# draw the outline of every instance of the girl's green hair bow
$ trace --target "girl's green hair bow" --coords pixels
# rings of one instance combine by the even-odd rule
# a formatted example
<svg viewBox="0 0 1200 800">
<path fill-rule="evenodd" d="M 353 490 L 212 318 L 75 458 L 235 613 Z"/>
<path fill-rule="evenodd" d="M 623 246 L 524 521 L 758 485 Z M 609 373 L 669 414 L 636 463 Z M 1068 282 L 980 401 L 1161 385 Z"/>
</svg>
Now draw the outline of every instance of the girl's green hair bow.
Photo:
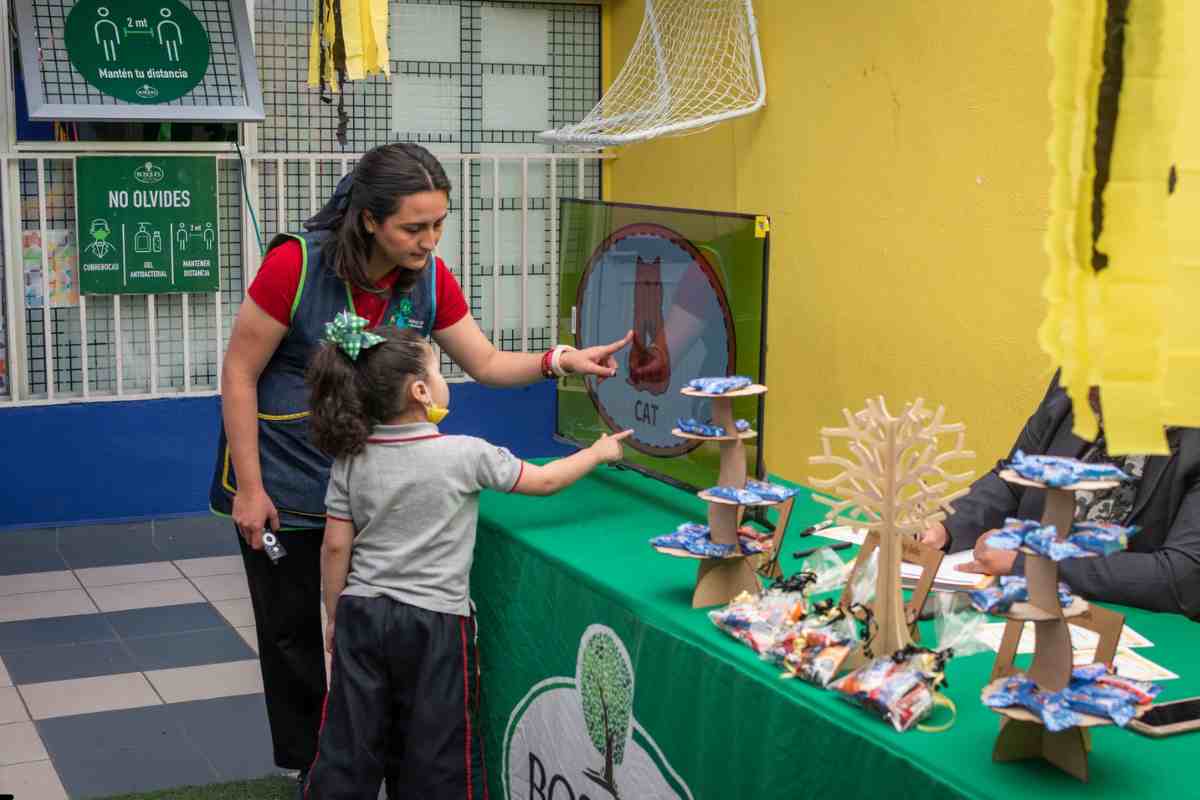
<svg viewBox="0 0 1200 800">
<path fill-rule="evenodd" d="M 343 311 L 338 314 L 333 321 L 325 323 L 325 340 L 336 345 L 353 360 L 357 360 L 361 350 L 370 348 L 385 341 L 383 337 L 366 330 L 369 320 L 358 316 L 349 311 Z"/>
</svg>

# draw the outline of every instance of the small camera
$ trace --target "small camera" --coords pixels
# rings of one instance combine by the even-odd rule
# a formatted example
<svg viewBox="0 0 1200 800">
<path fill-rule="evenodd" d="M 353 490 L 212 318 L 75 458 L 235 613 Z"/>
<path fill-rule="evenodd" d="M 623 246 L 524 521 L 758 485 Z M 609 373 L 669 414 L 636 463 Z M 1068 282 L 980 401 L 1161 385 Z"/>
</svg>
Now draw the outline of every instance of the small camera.
<svg viewBox="0 0 1200 800">
<path fill-rule="evenodd" d="M 275 534 L 269 531 L 263 533 L 262 540 L 265 552 L 273 564 L 277 564 L 287 553 Z"/>
</svg>

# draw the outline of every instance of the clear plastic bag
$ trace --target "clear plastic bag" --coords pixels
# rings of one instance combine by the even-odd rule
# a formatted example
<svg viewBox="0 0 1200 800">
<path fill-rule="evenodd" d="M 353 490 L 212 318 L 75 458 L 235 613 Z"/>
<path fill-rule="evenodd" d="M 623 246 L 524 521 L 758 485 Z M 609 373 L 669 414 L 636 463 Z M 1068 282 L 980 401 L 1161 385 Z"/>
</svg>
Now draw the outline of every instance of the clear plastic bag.
<svg viewBox="0 0 1200 800">
<path fill-rule="evenodd" d="M 800 570 L 812 572 L 816 576 L 816 580 L 808 590 L 810 594 L 817 594 L 840 588 L 846 583 L 850 570 L 850 565 L 845 562 L 829 547 L 822 547 L 802 562 Z"/>
<path fill-rule="evenodd" d="M 868 560 L 858 573 L 851 588 L 852 603 L 868 606 L 873 603 L 877 581 L 879 549 L 877 547 L 871 554 Z"/>
<path fill-rule="evenodd" d="M 937 645 L 938 649 L 943 651 L 951 647 L 956 657 L 967 656 L 991 649 L 977 637 L 989 619 L 974 609 L 967 600 L 965 594 L 936 591 L 931 594 L 926 602 L 932 604 Z"/>
</svg>

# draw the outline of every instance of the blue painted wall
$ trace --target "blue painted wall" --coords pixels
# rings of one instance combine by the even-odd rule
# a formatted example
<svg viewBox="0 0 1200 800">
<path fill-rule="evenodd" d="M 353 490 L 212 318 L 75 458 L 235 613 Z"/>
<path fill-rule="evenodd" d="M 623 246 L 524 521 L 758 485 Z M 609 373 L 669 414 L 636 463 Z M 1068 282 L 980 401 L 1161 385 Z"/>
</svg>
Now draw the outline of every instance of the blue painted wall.
<svg viewBox="0 0 1200 800">
<path fill-rule="evenodd" d="M 77 404 L 0 410 L 0 442 L 4 443 L 0 508 L 0 528 L 70 524 L 101 520 L 123 520 L 205 512 L 220 414 L 217 397 L 149 401 Z M 507 447 L 523 458 L 559 455 L 571 450 L 552 441 L 555 391 L 552 381 L 518 389 L 491 389 L 472 383 L 451 385 L 451 413 L 441 427 L 444 432 L 476 435 Z"/>
</svg>

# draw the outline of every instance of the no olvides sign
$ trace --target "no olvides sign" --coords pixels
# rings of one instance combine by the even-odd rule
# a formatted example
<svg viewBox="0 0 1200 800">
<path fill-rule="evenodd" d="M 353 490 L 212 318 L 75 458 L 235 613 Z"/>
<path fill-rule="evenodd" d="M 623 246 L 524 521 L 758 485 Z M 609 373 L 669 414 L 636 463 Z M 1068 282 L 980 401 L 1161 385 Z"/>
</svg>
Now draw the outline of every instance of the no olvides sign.
<svg viewBox="0 0 1200 800">
<path fill-rule="evenodd" d="M 76 200 L 81 291 L 86 294 L 143 294 L 213 292 L 219 288 L 219 233 L 216 190 L 216 159 L 208 156 L 82 156 L 76 159 Z"/>
</svg>

